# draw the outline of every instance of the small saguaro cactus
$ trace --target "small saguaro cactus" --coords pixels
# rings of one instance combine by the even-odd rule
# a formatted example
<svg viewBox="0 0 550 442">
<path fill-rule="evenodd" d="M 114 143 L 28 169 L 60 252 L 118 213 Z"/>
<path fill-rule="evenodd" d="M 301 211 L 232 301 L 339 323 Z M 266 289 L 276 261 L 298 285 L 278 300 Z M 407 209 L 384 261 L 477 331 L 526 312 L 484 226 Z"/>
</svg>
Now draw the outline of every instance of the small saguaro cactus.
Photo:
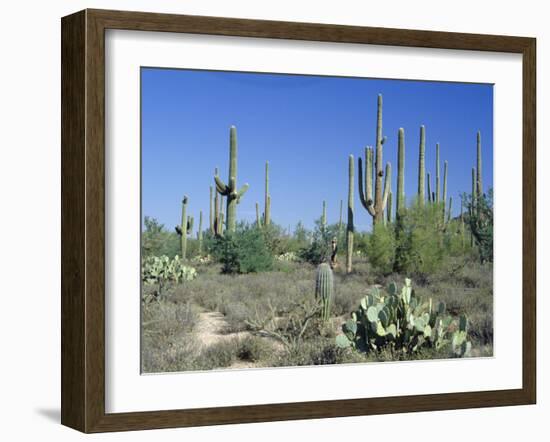
<svg viewBox="0 0 550 442">
<path fill-rule="evenodd" d="M 316 276 L 315 297 L 321 304 L 321 319 L 326 322 L 330 317 L 331 304 L 334 294 L 334 288 L 333 273 L 330 265 L 326 263 L 322 263 L 317 267 Z"/>
<path fill-rule="evenodd" d="M 363 184 L 362 158 L 358 159 L 358 174 L 359 192 L 360 200 L 363 206 L 373 218 L 373 224 L 383 221 L 383 214 L 387 201 L 391 179 L 391 165 L 388 161 L 386 165 L 384 188 L 382 191 L 382 179 L 384 175 L 383 166 L 383 145 L 388 137 L 382 136 L 382 95 L 378 95 L 377 123 L 376 130 L 376 146 L 375 173 L 374 200 L 372 192 L 373 185 L 373 151 L 372 147 L 365 147 L 365 183 Z M 365 186 L 366 192 L 364 191 Z"/>
<path fill-rule="evenodd" d="M 241 189 L 237 190 L 237 135 L 235 126 L 231 126 L 230 131 L 230 147 L 228 184 L 224 183 L 218 175 L 216 174 L 214 178 L 216 186 L 217 193 L 223 196 L 226 196 L 226 230 L 230 232 L 234 232 L 236 228 L 236 207 L 243 195 L 248 189 L 248 184 L 244 184 Z"/>
<path fill-rule="evenodd" d="M 420 206 L 424 206 L 425 202 L 425 126 L 421 124 L 420 129 L 419 157 L 418 182 L 418 202 Z"/>
<path fill-rule="evenodd" d="M 451 196 L 449 199 L 449 203 L 447 217 L 446 221 L 448 224 L 451 220 L 452 216 L 452 202 L 453 200 Z"/>
<path fill-rule="evenodd" d="M 405 166 L 405 151 L 404 132 L 404 128 L 399 128 L 398 135 L 398 165 L 397 188 L 397 201 L 396 213 L 398 217 L 402 215 L 404 211 L 406 206 L 405 197 L 405 178 L 404 174 Z"/>
<path fill-rule="evenodd" d="M 351 273 L 352 269 L 353 246 L 354 234 L 354 159 L 353 155 L 350 155 L 348 165 L 348 210 L 347 221 L 346 244 L 346 273 Z"/>
<path fill-rule="evenodd" d="M 260 213 L 259 204 L 257 201 L 255 206 L 256 208 L 256 224 L 258 229 L 261 229 L 262 226 Z"/>
<path fill-rule="evenodd" d="M 265 197 L 264 206 L 264 225 L 269 226 L 271 218 L 271 197 L 269 191 L 269 162 L 266 161 L 265 168 L 265 192 L 264 199 Z"/>
<path fill-rule="evenodd" d="M 185 194 L 182 201 L 182 208 L 181 225 L 175 227 L 176 232 L 180 236 L 180 240 L 181 256 L 182 260 L 186 260 L 187 240 L 187 235 L 191 233 L 193 228 L 193 217 L 187 216 L 187 210 L 188 198 Z"/>
</svg>

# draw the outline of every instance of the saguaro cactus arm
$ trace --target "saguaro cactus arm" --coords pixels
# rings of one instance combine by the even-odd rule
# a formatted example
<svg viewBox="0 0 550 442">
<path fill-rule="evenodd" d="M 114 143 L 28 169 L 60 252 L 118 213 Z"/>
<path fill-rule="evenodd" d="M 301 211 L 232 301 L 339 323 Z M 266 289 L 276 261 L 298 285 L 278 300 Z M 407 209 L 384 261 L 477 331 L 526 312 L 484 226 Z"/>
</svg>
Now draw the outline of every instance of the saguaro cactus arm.
<svg viewBox="0 0 550 442">
<path fill-rule="evenodd" d="M 362 160 L 360 157 L 358 160 L 358 180 L 359 194 L 361 203 L 371 216 L 374 217 L 376 214 L 373 204 L 372 195 L 369 198 L 369 192 L 367 186 L 367 195 L 365 195 L 363 185 L 363 173 Z M 367 152 L 367 174 L 368 174 L 369 155 Z M 367 181 L 367 183 L 369 179 L 367 175 Z"/>
</svg>

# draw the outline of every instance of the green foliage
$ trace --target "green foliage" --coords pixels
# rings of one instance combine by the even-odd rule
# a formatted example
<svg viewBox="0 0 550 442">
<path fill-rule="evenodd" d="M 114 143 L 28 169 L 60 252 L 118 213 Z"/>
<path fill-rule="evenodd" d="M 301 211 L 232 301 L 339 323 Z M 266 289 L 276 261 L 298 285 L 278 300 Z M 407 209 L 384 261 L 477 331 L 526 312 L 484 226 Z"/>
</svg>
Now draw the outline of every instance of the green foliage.
<svg viewBox="0 0 550 442">
<path fill-rule="evenodd" d="M 152 285 L 156 285 L 158 289 L 156 295 L 158 296 L 162 295 L 164 287 L 169 283 L 178 283 L 193 280 L 197 275 L 196 269 L 183 265 L 182 260 L 176 255 L 172 260 L 167 256 L 149 256 L 143 259 L 142 264 L 142 280 L 145 284 Z"/>
<path fill-rule="evenodd" d="M 142 233 L 142 253 L 144 257 L 151 256 L 160 256 L 165 255 L 171 258 L 179 254 L 180 248 L 180 241 L 178 235 L 174 232 L 167 231 L 164 225 L 159 223 L 155 218 L 144 216 L 144 225 L 145 229 Z"/>
<path fill-rule="evenodd" d="M 396 248 L 396 242 L 394 228 L 390 225 L 387 226 L 379 223 L 374 226 L 374 231 L 368 238 L 367 246 L 365 250 L 370 263 L 375 267 L 383 274 L 390 274 L 393 270 Z"/>
<path fill-rule="evenodd" d="M 455 318 L 446 314 L 446 307 L 443 302 L 434 307 L 431 299 L 426 303 L 416 294 L 412 287 L 410 279 L 406 279 L 400 290 L 394 282 L 390 283 L 384 292 L 375 287 L 361 300 L 359 308 L 351 314 L 351 318 L 342 326 L 343 334 L 336 336 L 336 345 L 342 348 L 350 347 L 358 351 L 368 353 L 390 350 L 394 358 L 398 358 L 402 355 L 410 355 L 418 352 L 425 348 L 444 349 L 451 345 L 453 355 L 461 357 L 470 356 L 471 346 L 467 333 L 468 321 L 465 315 Z"/>
<path fill-rule="evenodd" d="M 493 192 L 490 188 L 488 193 L 478 196 L 474 201 L 470 195 L 464 195 L 465 202 L 468 213 L 467 222 L 476 244 L 479 254 L 480 263 L 493 262 Z"/>
<path fill-rule="evenodd" d="M 255 226 L 244 223 L 239 223 L 234 233 L 227 230 L 223 237 L 215 237 L 210 246 L 210 251 L 216 260 L 223 264 L 222 273 L 251 273 L 271 270 L 273 263 L 273 258 L 266 241 L 263 232 Z"/>
<path fill-rule="evenodd" d="M 325 262 L 329 262 L 332 250 L 331 247 L 331 242 L 333 238 L 339 238 L 339 231 L 338 224 L 323 226 L 321 218 L 315 221 L 316 226 L 311 236 L 311 242 L 299 251 L 299 256 L 305 261 L 315 265 Z"/>
</svg>

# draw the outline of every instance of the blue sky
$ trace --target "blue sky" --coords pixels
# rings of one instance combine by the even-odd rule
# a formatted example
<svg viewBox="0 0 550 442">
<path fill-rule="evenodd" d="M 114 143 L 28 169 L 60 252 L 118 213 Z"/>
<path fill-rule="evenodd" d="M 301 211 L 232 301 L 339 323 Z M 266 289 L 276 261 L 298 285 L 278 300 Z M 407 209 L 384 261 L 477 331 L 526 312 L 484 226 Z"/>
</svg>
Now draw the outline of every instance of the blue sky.
<svg viewBox="0 0 550 442">
<path fill-rule="evenodd" d="M 208 226 L 209 186 L 213 184 L 214 167 L 219 167 L 222 179 L 227 182 L 229 153 L 229 127 L 235 124 L 238 135 L 238 187 L 246 182 L 251 185 L 238 207 L 238 219 L 255 221 L 255 202 L 263 203 L 265 161 L 269 161 L 273 221 L 285 227 L 294 227 L 299 220 L 310 228 L 322 212 L 322 201 L 326 199 L 329 223 L 338 222 L 340 199 L 347 203 L 348 155 L 354 154 L 357 180 L 357 157 L 364 154 L 365 145 L 375 145 L 377 95 L 382 93 L 384 103 L 383 132 L 388 138 L 384 148 L 384 162 L 392 162 L 394 195 L 397 185 L 397 134 L 400 127 L 405 129 L 405 189 L 408 200 L 416 195 L 420 124 L 426 125 L 426 168 L 435 182 L 435 144 L 441 143 L 441 170 L 445 159 L 449 161 L 448 196 L 453 196 L 453 213 L 458 214 L 460 207 L 459 193 L 471 190 L 471 168 L 476 166 L 476 131 L 481 130 L 484 190 L 493 186 L 493 85 L 419 81 L 184 70 L 141 68 L 142 128 L 142 214 L 157 219 L 171 229 L 180 222 L 182 195 L 189 195 L 189 210 L 198 223 L 199 210 L 203 210 L 204 226 Z M 355 183 L 355 225 L 360 230 L 371 230 L 372 219 L 359 203 L 357 183 Z"/>
</svg>

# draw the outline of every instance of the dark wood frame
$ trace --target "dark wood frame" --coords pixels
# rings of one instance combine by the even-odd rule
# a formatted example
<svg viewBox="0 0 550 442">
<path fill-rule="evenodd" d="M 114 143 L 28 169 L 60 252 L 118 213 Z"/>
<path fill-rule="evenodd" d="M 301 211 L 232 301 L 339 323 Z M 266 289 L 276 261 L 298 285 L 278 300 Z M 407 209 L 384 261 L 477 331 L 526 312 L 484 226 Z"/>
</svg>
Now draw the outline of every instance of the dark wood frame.
<svg viewBox="0 0 550 442">
<path fill-rule="evenodd" d="M 536 40 L 532 38 L 302 23 L 98 10 L 86 10 L 62 18 L 62 339 L 62 423 L 84 432 L 97 432 L 317 418 L 528 404 L 536 402 Z M 293 403 L 105 414 L 105 306 L 104 302 L 105 198 L 105 103 L 104 69 L 105 65 L 105 29 L 155 31 L 365 44 L 519 53 L 523 58 L 523 376 L 521 389 Z"/>
</svg>

